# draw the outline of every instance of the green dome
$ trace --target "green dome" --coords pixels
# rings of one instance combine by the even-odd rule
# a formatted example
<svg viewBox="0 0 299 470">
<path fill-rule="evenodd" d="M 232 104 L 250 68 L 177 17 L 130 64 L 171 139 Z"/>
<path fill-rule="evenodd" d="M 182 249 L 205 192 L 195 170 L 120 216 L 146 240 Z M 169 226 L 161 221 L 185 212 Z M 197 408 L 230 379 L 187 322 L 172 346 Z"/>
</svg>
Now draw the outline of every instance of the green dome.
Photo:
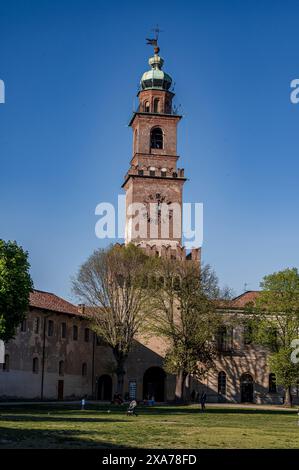
<svg viewBox="0 0 299 470">
<path fill-rule="evenodd" d="M 155 56 L 149 59 L 149 64 L 152 68 L 148 71 L 143 74 L 141 80 L 140 84 L 142 89 L 159 89 L 168 90 L 170 87 L 172 82 L 172 78 L 162 70 L 162 68 L 164 61 L 158 54 L 153 55 Z"/>
</svg>

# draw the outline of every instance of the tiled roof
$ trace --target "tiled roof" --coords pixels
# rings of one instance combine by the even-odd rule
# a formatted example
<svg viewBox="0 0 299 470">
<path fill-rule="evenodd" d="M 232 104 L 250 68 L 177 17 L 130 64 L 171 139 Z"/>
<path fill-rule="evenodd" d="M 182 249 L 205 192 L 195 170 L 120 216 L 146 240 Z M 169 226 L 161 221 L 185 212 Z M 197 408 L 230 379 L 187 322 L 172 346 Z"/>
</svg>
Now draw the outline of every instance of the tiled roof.
<svg viewBox="0 0 299 470">
<path fill-rule="evenodd" d="M 231 301 L 230 306 L 234 308 L 244 308 L 246 304 L 250 302 L 254 302 L 259 295 L 261 293 L 258 291 L 247 291 L 235 298 Z"/>
<path fill-rule="evenodd" d="M 35 308 L 73 315 L 77 315 L 82 317 L 86 316 L 90 317 L 94 313 L 93 310 L 95 309 L 85 307 L 83 311 L 80 307 L 73 304 L 59 297 L 52 293 L 38 290 L 34 290 L 30 295 L 30 307 Z M 232 301 L 222 302 L 218 306 L 222 308 L 244 308 L 246 304 L 250 302 L 254 302 L 258 295 L 259 295 L 259 291 L 247 291 L 231 300 Z"/>
<path fill-rule="evenodd" d="M 55 312 L 83 316 L 79 312 L 78 307 L 52 293 L 42 291 L 38 290 L 34 290 L 30 295 L 30 308 L 36 308 L 53 311 Z"/>
</svg>

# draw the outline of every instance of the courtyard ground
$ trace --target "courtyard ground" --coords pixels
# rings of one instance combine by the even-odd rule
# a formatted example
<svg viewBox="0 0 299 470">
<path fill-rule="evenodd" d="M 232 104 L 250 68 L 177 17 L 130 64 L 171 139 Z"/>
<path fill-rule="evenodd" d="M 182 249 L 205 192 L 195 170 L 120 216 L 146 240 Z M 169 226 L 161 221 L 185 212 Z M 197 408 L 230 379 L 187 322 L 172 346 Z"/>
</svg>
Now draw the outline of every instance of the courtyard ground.
<svg viewBox="0 0 299 470">
<path fill-rule="evenodd" d="M 199 406 L 170 406 L 138 407 L 138 417 L 126 417 L 126 406 L 119 407 L 107 405 L 91 404 L 82 412 L 79 404 L 72 403 L 62 405 L 38 404 L 8 405 L 0 407 L 0 448 L 111 448 L 115 447 L 132 448 L 293 448 L 299 448 L 299 425 L 297 411 L 289 409 L 231 406 L 208 406 L 206 413 L 199 413 Z"/>
</svg>

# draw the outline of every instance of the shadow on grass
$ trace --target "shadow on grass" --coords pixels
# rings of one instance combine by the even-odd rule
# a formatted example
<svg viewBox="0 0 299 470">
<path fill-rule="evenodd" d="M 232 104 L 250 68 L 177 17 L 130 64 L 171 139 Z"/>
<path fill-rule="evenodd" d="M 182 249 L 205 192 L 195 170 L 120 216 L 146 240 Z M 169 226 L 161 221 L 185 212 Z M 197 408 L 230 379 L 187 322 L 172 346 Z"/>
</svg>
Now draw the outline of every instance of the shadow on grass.
<svg viewBox="0 0 299 470">
<path fill-rule="evenodd" d="M 100 441 L 94 441 L 90 439 L 82 437 L 82 435 L 90 436 L 90 431 L 74 430 L 65 430 L 61 431 L 57 430 L 39 429 L 39 430 L 8 428 L 10 429 L 0 427 L 0 449 L 8 449 L 12 448 L 27 449 L 68 448 L 88 448 L 107 449 L 111 448 L 126 449 L 130 448 L 129 446 L 119 445 L 115 445 L 114 443 L 98 440 Z"/>
<path fill-rule="evenodd" d="M 45 416 L 37 416 L 29 414 L 25 415 L 19 414 L 14 415 L 8 414 L 10 415 L 0 415 L 0 422 L 3 421 L 29 422 L 58 422 L 79 423 L 114 423 L 121 422 L 124 421 L 119 419 L 99 418 L 85 418 L 68 416 L 60 417 L 44 415 Z"/>
<path fill-rule="evenodd" d="M 291 410 L 269 410 L 254 408 L 209 408 L 207 404 L 206 412 L 202 413 L 200 407 L 196 408 L 181 407 L 177 408 L 175 406 L 167 409 L 153 407 L 149 408 L 138 408 L 137 412 L 141 414 L 170 415 L 183 414 L 205 415 L 203 414 L 233 414 L 256 415 L 292 415 L 297 413 L 297 409 Z"/>
</svg>

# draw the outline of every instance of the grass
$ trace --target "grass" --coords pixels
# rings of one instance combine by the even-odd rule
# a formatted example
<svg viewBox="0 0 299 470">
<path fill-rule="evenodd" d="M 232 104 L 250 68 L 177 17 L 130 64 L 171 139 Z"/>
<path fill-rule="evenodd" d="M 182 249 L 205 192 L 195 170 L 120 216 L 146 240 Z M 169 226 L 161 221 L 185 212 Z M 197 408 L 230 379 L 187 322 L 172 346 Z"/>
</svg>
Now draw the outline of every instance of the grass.
<svg viewBox="0 0 299 470">
<path fill-rule="evenodd" d="M 204 413 L 199 412 L 198 406 L 158 406 L 150 408 L 138 407 L 138 417 L 127 417 L 125 413 L 126 408 L 106 405 L 91 406 L 83 412 L 75 406 L 24 405 L 0 408 L 0 448 L 114 448 L 118 447 L 129 448 L 247 448 L 299 448 L 299 428 L 296 410 L 268 410 L 216 407 L 210 408 Z"/>
</svg>

